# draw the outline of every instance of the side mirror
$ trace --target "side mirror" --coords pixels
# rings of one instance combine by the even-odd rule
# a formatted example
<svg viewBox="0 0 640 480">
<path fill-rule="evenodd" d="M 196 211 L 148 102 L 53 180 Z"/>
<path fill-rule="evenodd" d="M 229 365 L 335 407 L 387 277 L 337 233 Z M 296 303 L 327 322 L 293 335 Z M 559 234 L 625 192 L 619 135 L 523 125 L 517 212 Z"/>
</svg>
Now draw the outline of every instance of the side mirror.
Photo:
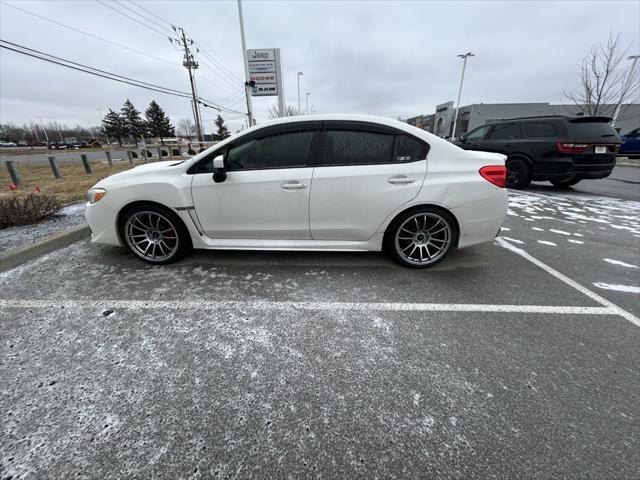
<svg viewBox="0 0 640 480">
<path fill-rule="evenodd" d="M 213 179 L 215 183 L 220 183 L 225 181 L 227 176 L 224 167 L 224 155 L 220 155 L 215 157 L 213 161 L 214 172 L 213 173 Z"/>
<path fill-rule="evenodd" d="M 224 157 L 223 155 L 219 155 L 215 157 L 213 161 L 213 165 L 214 169 L 219 170 L 224 170 Z"/>
</svg>

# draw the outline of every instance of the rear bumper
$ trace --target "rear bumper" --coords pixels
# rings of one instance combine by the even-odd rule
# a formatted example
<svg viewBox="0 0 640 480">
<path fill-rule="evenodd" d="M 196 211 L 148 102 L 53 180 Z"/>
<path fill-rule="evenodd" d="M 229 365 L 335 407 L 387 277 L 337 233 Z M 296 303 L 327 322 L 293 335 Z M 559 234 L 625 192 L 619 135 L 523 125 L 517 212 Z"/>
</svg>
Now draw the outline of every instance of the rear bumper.
<svg viewBox="0 0 640 480">
<path fill-rule="evenodd" d="M 534 163 L 533 181 L 561 179 L 569 177 L 577 177 L 583 179 L 598 179 L 608 177 L 611 173 L 616 163 L 615 154 L 605 155 L 598 158 L 592 156 L 578 155 L 574 158 L 559 158 L 547 159 Z"/>
<path fill-rule="evenodd" d="M 451 211 L 455 216 L 459 223 L 460 229 L 458 243 L 458 248 L 463 248 L 482 243 L 493 241 L 500 229 L 506 217 L 508 209 L 508 193 L 506 189 L 496 187 L 493 195 L 488 198 L 477 201 L 465 203 L 457 208 L 452 208 Z"/>
</svg>

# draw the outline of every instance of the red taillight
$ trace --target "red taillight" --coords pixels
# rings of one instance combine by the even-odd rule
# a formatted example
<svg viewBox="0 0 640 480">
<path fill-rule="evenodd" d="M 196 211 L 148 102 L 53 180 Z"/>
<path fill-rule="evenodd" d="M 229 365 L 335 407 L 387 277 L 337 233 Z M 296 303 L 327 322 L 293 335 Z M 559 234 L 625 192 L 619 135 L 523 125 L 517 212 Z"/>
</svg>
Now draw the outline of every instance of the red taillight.
<svg viewBox="0 0 640 480">
<path fill-rule="evenodd" d="M 479 171 L 480 175 L 485 179 L 495 185 L 502 188 L 506 187 L 507 174 L 507 170 L 505 166 L 501 165 L 483 166 Z"/>
<path fill-rule="evenodd" d="M 586 150 L 591 144 L 571 143 L 556 143 L 559 152 L 564 153 L 580 153 Z"/>
</svg>

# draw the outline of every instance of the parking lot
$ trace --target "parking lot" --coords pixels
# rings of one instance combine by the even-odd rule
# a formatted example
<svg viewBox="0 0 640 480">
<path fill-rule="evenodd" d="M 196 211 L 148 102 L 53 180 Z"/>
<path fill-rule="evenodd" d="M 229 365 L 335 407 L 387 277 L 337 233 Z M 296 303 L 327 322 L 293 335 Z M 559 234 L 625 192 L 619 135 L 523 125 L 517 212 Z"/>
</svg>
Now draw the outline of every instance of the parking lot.
<svg viewBox="0 0 640 480">
<path fill-rule="evenodd" d="M 635 478 L 640 467 L 640 354 L 640 201 L 545 188 L 510 193 L 510 213 L 497 242 L 456 252 L 445 263 L 426 271 L 405 269 L 376 253 L 197 252 L 174 266 L 150 267 L 116 249 L 80 242 L 0 275 L 2 457 L 0 467 L 4 479 L 31 473 L 40 478 L 298 478 L 311 477 L 334 478 Z"/>
</svg>

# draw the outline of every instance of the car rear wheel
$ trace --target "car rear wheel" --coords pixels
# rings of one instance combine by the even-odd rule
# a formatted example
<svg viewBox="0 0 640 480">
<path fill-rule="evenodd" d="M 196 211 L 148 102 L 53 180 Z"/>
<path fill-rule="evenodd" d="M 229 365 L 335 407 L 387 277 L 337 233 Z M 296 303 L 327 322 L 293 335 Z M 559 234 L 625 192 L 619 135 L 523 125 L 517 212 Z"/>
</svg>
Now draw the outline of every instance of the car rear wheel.
<svg viewBox="0 0 640 480">
<path fill-rule="evenodd" d="M 416 210 L 412 210 L 398 217 L 391 225 L 388 231 L 387 242 L 387 248 L 397 262 L 404 266 L 415 268 L 426 268 L 434 266 L 444 260 L 454 247 L 457 233 L 456 225 L 451 215 L 444 211 L 430 207 L 423 207 Z"/>
<path fill-rule="evenodd" d="M 531 182 L 531 168 L 525 160 L 520 158 L 514 158 L 512 159 L 507 159 L 506 163 L 507 171 L 507 182 L 506 186 L 509 188 L 518 189 L 526 188 Z"/>
<path fill-rule="evenodd" d="M 574 176 L 572 176 L 568 178 L 563 180 L 552 180 L 550 181 L 554 186 L 562 188 L 566 188 L 574 185 L 581 181 L 581 179 Z"/>
<path fill-rule="evenodd" d="M 154 264 L 164 264 L 173 262 L 184 256 L 191 248 L 190 240 L 186 229 L 179 218 L 172 211 L 153 205 L 139 205 L 125 212 L 121 222 L 121 237 L 128 250 L 143 261 Z"/>
</svg>

